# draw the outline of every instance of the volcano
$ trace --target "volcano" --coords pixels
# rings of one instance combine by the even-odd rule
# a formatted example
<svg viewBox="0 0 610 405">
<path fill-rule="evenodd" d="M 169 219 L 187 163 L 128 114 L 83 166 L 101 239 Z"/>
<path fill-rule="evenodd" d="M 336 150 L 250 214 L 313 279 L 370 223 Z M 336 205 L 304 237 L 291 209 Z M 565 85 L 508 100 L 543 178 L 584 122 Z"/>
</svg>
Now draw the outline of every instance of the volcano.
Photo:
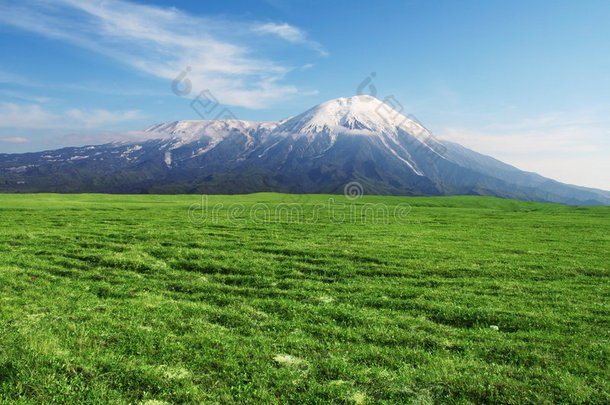
<svg viewBox="0 0 610 405">
<path fill-rule="evenodd" d="M 514 167 L 454 143 L 437 139 L 421 124 L 371 96 L 356 96 L 326 101 L 299 115 L 277 122 L 260 122 L 233 120 L 178 121 L 157 124 L 145 130 L 150 140 L 134 143 L 113 143 L 22 154 L 0 154 L 0 192 L 117 193 L 174 193 L 237 194 L 268 191 L 292 193 L 342 193 L 346 183 L 358 182 L 365 194 L 419 196 L 476 195 L 575 205 L 610 205 L 610 192 L 564 184 Z"/>
</svg>

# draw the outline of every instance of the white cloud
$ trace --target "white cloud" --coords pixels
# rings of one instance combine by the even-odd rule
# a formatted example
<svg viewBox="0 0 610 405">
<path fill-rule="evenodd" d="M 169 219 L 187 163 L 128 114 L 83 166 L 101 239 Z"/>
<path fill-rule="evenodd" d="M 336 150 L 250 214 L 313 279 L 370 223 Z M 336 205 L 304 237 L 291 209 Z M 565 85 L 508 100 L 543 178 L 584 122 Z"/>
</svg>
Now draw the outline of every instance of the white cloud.
<svg viewBox="0 0 610 405">
<path fill-rule="evenodd" d="M 70 109 L 64 114 L 73 121 L 81 124 L 86 128 L 96 128 L 134 120 L 142 118 L 143 114 L 139 110 L 117 111 L 112 111 L 97 109 L 89 111 L 85 111 L 78 109 Z"/>
<path fill-rule="evenodd" d="M 21 75 L 6 71 L 0 70 L 0 83 L 13 84 L 24 86 L 33 86 L 36 84 Z M 0 21 L 2 20 L 2 16 L 0 13 Z M 0 12 L 2 9 L 2 5 L 0 5 Z"/>
<path fill-rule="evenodd" d="M 610 190 L 610 128 L 610 123 L 601 111 L 578 111 L 546 114 L 509 123 L 495 123 L 478 128 L 448 127 L 440 132 L 441 138 L 459 143 L 478 152 L 489 155 L 524 170 L 531 171 L 566 183 Z"/>
<path fill-rule="evenodd" d="M 565 183 L 588 187 L 606 190 L 610 191 L 610 161 L 607 157 L 608 150 L 605 155 L 589 156 L 578 155 L 559 158 L 553 156 L 521 159 L 517 157 L 510 162 L 516 166 L 561 181 Z"/>
<path fill-rule="evenodd" d="M 32 104 L 25 105 L 13 103 L 0 103 L 0 127 L 15 128 L 37 128 L 41 129 L 55 127 L 60 122 L 61 122 L 58 116 L 47 111 L 38 105 Z"/>
<path fill-rule="evenodd" d="M 597 151 L 601 146 L 608 147 L 610 131 L 603 128 L 586 128 L 579 126 L 567 126 L 550 130 L 526 129 L 513 132 L 497 132 L 492 130 L 482 129 L 474 130 L 463 128 L 449 127 L 443 130 L 442 138 L 454 141 L 477 150 L 482 150 L 494 156 L 503 155 L 554 153 L 558 154 L 589 153 Z"/>
<path fill-rule="evenodd" d="M 271 23 L 266 23 L 256 27 L 255 30 L 261 33 L 273 34 L 291 43 L 302 44 L 306 45 L 314 49 L 322 55 L 327 57 L 328 53 L 322 45 L 315 41 L 308 39 L 306 33 L 298 28 L 285 23 L 281 24 Z"/>
<path fill-rule="evenodd" d="M 302 42 L 306 41 L 305 35 L 301 30 L 286 23 L 282 24 L 268 23 L 258 26 L 257 30 L 261 32 L 265 32 L 275 34 L 288 41 L 293 42 Z"/>
<path fill-rule="evenodd" d="M 0 138 L 0 143 L 8 143 L 15 144 L 28 143 L 29 141 L 29 139 L 22 137 L 9 137 L 7 138 Z"/>
<path fill-rule="evenodd" d="M 59 145 L 96 145 L 114 142 L 124 142 L 128 143 L 141 142 L 153 139 L 159 139 L 159 133 L 139 131 L 126 131 L 122 132 L 87 132 L 71 133 L 60 136 L 54 139 L 53 142 Z"/>
<path fill-rule="evenodd" d="M 9 128 L 46 129 L 82 129 L 103 127 L 137 119 L 144 117 L 142 113 L 136 110 L 120 111 L 111 111 L 98 109 L 92 110 L 71 109 L 62 113 L 53 113 L 35 104 L 0 103 L 0 127 Z"/>
<path fill-rule="evenodd" d="M 133 3 L 122 0 L 25 0 L 0 4 L 0 22 L 56 39 L 64 41 L 101 53 L 156 77 L 172 80 L 189 65 L 193 68 L 188 77 L 195 93 L 207 89 L 211 90 L 222 103 L 253 108 L 259 108 L 299 92 L 295 86 L 280 84 L 280 81 L 290 69 L 259 56 L 253 46 L 248 46 L 253 32 L 260 32 L 255 25 L 189 15 L 174 8 L 163 8 Z M 284 24 L 277 26 L 275 35 L 283 35 L 289 42 L 317 47 L 315 42 L 307 40 L 305 34 L 293 27 Z"/>
<path fill-rule="evenodd" d="M 50 102 L 51 98 L 43 96 L 34 96 L 26 94 L 22 92 L 11 91 L 11 90 L 0 89 L 0 96 L 3 96 L 15 99 L 34 102 L 39 103 L 43 103 Z"/>
</svg>

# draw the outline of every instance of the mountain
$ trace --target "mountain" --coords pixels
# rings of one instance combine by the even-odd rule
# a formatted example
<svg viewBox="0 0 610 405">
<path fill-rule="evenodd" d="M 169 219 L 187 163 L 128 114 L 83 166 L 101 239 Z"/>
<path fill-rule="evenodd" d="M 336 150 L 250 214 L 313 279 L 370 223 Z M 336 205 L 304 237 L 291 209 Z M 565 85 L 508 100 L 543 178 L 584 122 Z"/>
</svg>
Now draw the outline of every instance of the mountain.
<svg viewBox="0 0 610 405">
<path fill-rule="evenodd" d="M 451 142 L 439 141 L 424 127 L 371 96 L 357 96 L 327 101 L 299 115 L 277 122 L 258 122 L 234 120 L 212 121 L 181 121 L 158 124 L 146 130 L 151 140 L 135 143 L 115 143 L 22 154 L 0 154 L 0 192 L 69 192 L 146 193 L 189 193 L 226 194 L 271 191 L 295 193 L 342 193 L 346 184 L 355 181 L 360 183 L 366 194 L 403 195 L 483 195 L 531 201 L 550 202 L 577 205 L 610 205 L 610 192 L 564 184 L 514 167 Z"/>
</svg>

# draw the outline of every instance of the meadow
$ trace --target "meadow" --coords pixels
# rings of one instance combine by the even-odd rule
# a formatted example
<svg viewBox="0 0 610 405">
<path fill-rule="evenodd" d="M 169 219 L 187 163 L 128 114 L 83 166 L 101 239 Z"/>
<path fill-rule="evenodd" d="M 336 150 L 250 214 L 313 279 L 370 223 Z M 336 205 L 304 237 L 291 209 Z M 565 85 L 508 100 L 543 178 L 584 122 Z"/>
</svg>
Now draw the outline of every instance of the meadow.
<svg viewBox="0 0 610 405">
<path fill-rule="evenodd" d="M 208 197 L 207 204 L 215 208 L 213 217 L 193 215 L 201 196 L 119 195 L 0 195 L 0 404 L 393 404 L 610 404 L 610 207 L 573 207 L 479 197 L 363 197 L 354 201 L 342 196 L 262 194 Z M 399 218 L 379 221 L 351 208 L 366 204 L 411 208 Z M 284 203 L 300 209 L 287 216 L 274 209 Z M 316 208 L 333 198 L 336 212 Z M 265 215 L 251 218 L 254 207 L 269 207 Z"/>
</svg>

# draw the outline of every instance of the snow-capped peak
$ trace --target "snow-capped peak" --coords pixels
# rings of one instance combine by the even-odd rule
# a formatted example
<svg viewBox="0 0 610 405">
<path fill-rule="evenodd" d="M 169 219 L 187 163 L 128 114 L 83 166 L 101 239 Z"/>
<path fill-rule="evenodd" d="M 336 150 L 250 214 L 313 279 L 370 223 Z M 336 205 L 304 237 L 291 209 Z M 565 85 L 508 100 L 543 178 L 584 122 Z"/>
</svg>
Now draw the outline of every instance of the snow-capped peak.
<svg viewBox="0 0 610 405">
<path fill-rule="evenodd" d="M 160 148 L 173 150 L 206 138 L 205 145 L 196 150 L 193 156 L 200 156 L 213 149 L 232 134 L 239 134 L 246 137 L 245 151 L 264 142 L 271 137 L 305 138 L 310 142 L 321 138 L 327 150 L 333 147 L 339 136 L 365 136 L 373 138 L 399 160 L 410 167 L 417 175 L 424 175 L 412 158 L 412 151 L 424 146 L 441 157 L 442 151 L 426 129 L 415 121 L 408 118 L 391 106 L 371 96 L 362 95 L 345 98 L 339 98 L 322 103 L 297 116 L 277 122 L 259 122 L 235 120 L 224 120 L 178 121 L 159 124 L 149 128 L 147 132 L 159 134 L 159 138 L 171 139 Z M 420 141 L 414 144 L 405 139 Z M 258 155 L 263 156 L 266 150 Z"/>
<path fill-rule="evenodd" d="M 357 135 L 396 136 L 398 132 L 402 130 L 421 140 L 427 136 L 418 136 L 422 134 L 426 135 L 427 130 L 415 121 L 407 117 L 389 105 L 372 96 L 366 95 L 339 98 L 324 102 L 299 115 L 276 122 L 260 122 L 236 120 L 188 120 L 169 122 L 158 124 L 145 130 L 150 133 L 159 134 L 159 138 L 175 138 L 181 144 L 192 142 L 207 137 L 217 142 L 236 132 L 249 136 L 255 132 L 261 135 L 272 134 L 296 137 L 305 136 L 311 139 L 319 134 L 327 134 L 334 138 L 339 134 Z"/>
<path fill-rule="evenodd" d="M 366 95 L 360 95 L 347 98 L 339 98 L 322 103 L 299 115 L 287 121 L 278 127 L 278 131 L 296 135 L 314 135 L 322 132 L 356 134 L 362 135 L 389 134 L 395 133 L 399 127 L 408 131 L 418 124 L 403 115 L 398 111 L 374 97 Z"/>
<path fill-rule="evenodd" d="M 270 131 L 276 127 L 278 123 L 272 122 L 260 122 L 237 120 L 183 120 L 181 121 L 167 122 L 155 125 L 145 130 L 145 132 L 149 132 L 158 133 L 160 138 L 170 137 L 171 138 L 178 138 L 186 142 L 197 140 L 205 136 L 214 139 L 223 139 L 235 131 L 244 132 L 250 132 L 260 130 L 265 130 Z"/>
<path fill-rule="evenodd" d="M 277 127 L 278 123 L 274 122 L 260 122 L 237 120 L 184 120 L 178 121 L 161 123 L 148 128 L 144 131 L 157 135 L 157 139 L 170 139 L 171 144 L 170 149 L 175 149 L 182 146 L 205 138 L 209 138 L 208 147 L 198 153 L 204 153 L 211 149 L 232 134 L 238 133 L 245 136 L 249 139 L 248 143 L 251 144 L 253 141 L 252 137 L 255 133 L 260 136 L 264 136 Z"/>
</svg>

